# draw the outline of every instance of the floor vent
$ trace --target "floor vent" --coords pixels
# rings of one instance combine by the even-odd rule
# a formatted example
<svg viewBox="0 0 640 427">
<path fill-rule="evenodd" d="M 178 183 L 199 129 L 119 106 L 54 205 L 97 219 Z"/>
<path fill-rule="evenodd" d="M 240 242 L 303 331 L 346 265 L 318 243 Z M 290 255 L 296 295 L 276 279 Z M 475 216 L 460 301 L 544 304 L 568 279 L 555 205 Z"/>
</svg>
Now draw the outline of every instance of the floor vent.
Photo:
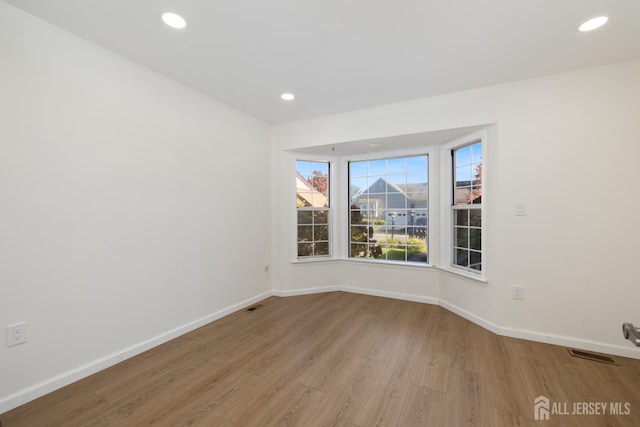
<svg viewBox="0 0 640 427">
<path fill-rule="evenodd" d="M 254 311 L 258 309 L 259 308 L 263 307 L 263 304 L 258 304 L 254 305 L 246 309 L 248 310 L 245 311 Z"/>
<path fill-rule="evenodd" d="M 572 349 L 569 349 L 569 353 L 573 356 L 590 360 L 609 364 L 618 365 L 611 357 L 605 356 L 584 351 Z"/>
</svg>

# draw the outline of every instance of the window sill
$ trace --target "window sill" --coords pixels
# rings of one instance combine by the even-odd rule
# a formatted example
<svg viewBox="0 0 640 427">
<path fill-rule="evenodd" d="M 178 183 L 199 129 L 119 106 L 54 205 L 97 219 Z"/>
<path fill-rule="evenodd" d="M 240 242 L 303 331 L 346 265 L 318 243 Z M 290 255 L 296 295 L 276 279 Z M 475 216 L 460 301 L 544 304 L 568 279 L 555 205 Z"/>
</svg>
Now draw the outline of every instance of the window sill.
<svg viewBox="0 0 640 427">
<path fill-rule="evenodd" d="M 426 263 L 414 262 L 392 261 L 384 260 L 375 260 L 363 258 L 346 258 L 339 260 L 345 263 L 360 264 L 372 265 L 376 266 L 385 267 L 395 267 L 410 268 L 427 269 L 435 267 L 430 264 Z"/>
<path fill-rule="evenodd" d="M 445 272 L 458 277 L 462 277 L 481 284 L 485 285 L 489 282 L 487 278 L 480 274 L 476 274 L 462 270 L 459 270 L 451 267 L 437 266 L 433 266 L 441 271 Z"/>
<path fill-rule="evenodd" d="M 317 264 L 315 263 L 331 263 L 340 261 L 341 260 L 335 258 L 329 257 L 318 257 L 316 258 L 298 259 L 291 261 L 291 264 L 294 265 Z"/>
<path fill-rule="evenodd" d="M 311 259 L 298 259 L 290 262 L 293 265 L 299 265 L 323 263 L 338 263 L 357 264 L 381 267 L 405 268 L 426 269 L 436 268 L 434 265 L 430 264 L 415 262 L 410 263 L 398 261 L 373 260 L 358 258 L 313 258 Z"/>
</svg>

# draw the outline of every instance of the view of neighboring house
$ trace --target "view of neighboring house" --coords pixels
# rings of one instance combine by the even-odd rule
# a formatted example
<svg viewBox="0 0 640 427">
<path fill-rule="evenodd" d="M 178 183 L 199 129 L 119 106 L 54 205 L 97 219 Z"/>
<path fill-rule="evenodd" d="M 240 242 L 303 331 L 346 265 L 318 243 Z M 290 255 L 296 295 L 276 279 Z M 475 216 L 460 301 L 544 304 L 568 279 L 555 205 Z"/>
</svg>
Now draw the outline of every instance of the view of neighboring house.
<svg viewBox="0 0 640 427">
<path fill-rule="evenodd" d="M 314 188 L 312 184 L 299 173 L 296 174 L 297 205 L 301 207 L 327 207 L 328 203 L 327 196 L 321 193 L 321 192 Z"/>
<path fill-rule="evenodd" d="M 393 224 L 397 226 L 426 225 L 428 198 L 428 194 L 425 183 L 401 184 L 390 182 L 383 178 L 379 178 L 368 188 L 354 196 L 352 202 L 352 208 L 357 207 L 360 211 L 363 218 L 368 218 L 372 220 L 384 220 L 388 224 Z"/>
</svg>

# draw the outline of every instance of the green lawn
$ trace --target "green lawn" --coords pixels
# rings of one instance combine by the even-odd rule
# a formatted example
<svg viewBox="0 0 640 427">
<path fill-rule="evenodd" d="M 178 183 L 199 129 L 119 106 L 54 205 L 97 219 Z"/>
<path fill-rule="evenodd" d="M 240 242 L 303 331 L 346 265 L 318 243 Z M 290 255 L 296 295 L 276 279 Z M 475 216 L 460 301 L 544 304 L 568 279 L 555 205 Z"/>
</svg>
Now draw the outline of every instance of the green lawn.
<svg viewBox="0 0 640 427">
<path fill-rule="evenodd" d="M 386 255 L 386 259 L 393 260 L 399 260 L 404 261 L 405 259 L 405 250 L 392 248 L 393 249 L 383 249 L 383 254 L 382 258 L 385 258 L 385 254 Z"/>
</svg>

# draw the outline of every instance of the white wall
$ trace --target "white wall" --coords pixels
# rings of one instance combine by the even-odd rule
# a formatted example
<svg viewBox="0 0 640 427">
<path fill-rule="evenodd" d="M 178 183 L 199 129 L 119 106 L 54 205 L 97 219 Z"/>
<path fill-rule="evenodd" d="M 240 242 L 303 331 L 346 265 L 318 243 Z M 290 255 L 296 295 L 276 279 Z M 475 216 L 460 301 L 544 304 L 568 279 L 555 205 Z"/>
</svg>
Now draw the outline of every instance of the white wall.
<svg viewBox="0 0 640 427">
<path fill-rule="evenodd" d="M 440 303 L 500 333 L 639 357 L 640 351 L 621 338 L 620 325 L 624 320 L 640 324 L 638 273 L 635 260 L 640 231 L 633 223 L 640 201 L 629 189 L 633 188 L 640 149 L 637 139 L 640 116 L 640 61 L 592 69 L 277 126 L 270 130 L 267 125 L 0 3 L 0 327 L 19 321 L 28 321 L 29 343 L 10 348 L 0 345 L 0 412 L 263 296 L 272 288 L 282 295 L 318 290 L 345 289 Z M 477 125 L 495 122 L 497 134 L 491 139 L 486 164 L 487 199 L 486 286 L 433 269 L 376 266 L 344 262 L 291 264 L 295 257 L 293 155 L 288 149 Z M 525 286 L 525 300 L 511 300 L 511 285 Z M 513 216 L 515 202 L 527 203 L 527 217 Z M 263 272 L 263 261 L 272 263 L 271 277 Z"/>
<path fill-rule="evenodd" d="M 262 265 L 269 256 L 269 191 L 264 179 L 270 175 L 268 125 L 55 28 L 0 2 L 0 326 L 3 340 L 0 344 L 0 413 L 47 390 L 162 341 L 214 317 L 217 312 L 246 303 L 271 289 Z M 5 347 L 5 325 L 27 320 L 29 342 L 10 348 Z"/>
<path fill-rule="evenodd" d="M 274 286 L 287 289 L 323 286 L 327 277 L 335 277 L 339 286 L 414 295 L 418 299 L 432 299 L 500 333 L 640 358 L 640 351 L 622 338 L 621 325 L 624 321 L 640 324 L 640 290 L 637 257 L 640 229 L 634 225 L 640 201 L 629 189 L 636 185 L 639 154 L 638 134 L 640 119 L 640 61 L 635 61 L 364 110 L 273 127 L 274 158 L 273 187 L 281 192 L 274 195 L 274 243 L 285 256 L 278 258 L 274 271 Z M 437 270 L 419 271 L 394 267 L 386 270 L 347 262 L 293 266 L 295 234 L 293 204 L 290 150 L 336 143 L 478 125 L 495 122 L 495 133 L 489 142 L 486 164 L 487 198 L 487 230 L 485 270 L 489 281 L 484 285 Z M 525 286 L 525 298 L 521 301 L 511 299 L 511 286 Z M 527 216 L 514 216 L 514 203 L 526 203 Z"/>
</svg>

